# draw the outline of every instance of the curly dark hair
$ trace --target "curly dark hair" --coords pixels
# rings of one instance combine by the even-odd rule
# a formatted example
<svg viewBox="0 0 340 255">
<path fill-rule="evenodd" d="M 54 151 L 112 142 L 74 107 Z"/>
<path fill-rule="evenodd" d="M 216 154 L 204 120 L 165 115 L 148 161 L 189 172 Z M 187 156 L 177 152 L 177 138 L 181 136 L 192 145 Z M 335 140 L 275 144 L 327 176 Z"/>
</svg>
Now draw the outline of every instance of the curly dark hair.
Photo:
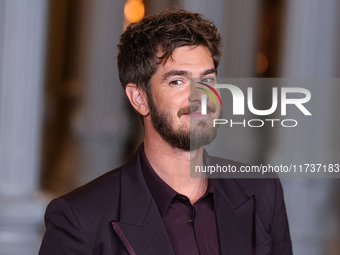
<svg viewBox="0 0 340 255">
<path fill-rule="evenodd" d="M 121 84 L 124 89 L 128 83 L 134 83 L 146 91 L 148 91 L 148 84 L 158 65 L 163 64 L 170 58 L 175 48 L 183 46 L 196 46 L 201 45 L 206 47 L 210 52 L 213 59 L 215 68 L 217 69 L 221 55 L 221 37 L 216 27 L 211 21 L 206 19 L 202 14 L 172 8 L 166 9 L 154 15 L 146 17 L 139 22 L 130 24 L 121 36 L 118 46 L 119 51 L 117 56 L 119 76 Z"/>
</svg>

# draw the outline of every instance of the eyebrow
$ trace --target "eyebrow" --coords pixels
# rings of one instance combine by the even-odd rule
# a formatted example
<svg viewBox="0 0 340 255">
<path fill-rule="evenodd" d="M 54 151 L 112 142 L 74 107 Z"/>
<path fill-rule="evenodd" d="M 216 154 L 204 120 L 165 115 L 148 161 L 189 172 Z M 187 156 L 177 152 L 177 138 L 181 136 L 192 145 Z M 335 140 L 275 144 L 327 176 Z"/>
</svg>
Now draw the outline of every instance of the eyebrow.
<svg viewBox="0 0 340 255">
<path fill-rule="evenodd" d="M 170 77 L 173 76 L 187 76 L 191 73 L 189 71 L 183 70 L 174 70 L 170 71 L 164 74 L 162 78 L 162 81 L 164 81 Z"/>
<path fill-rule="evenodd" d="M 202 73 L 201 72 L 201 77 L 205 75 L 212 74 L 213 73 L 217 74 L 217 72 L 216 68 L 213 68 L 209 69 L 205 71 Z"/>
<path fill-rule="evenodd" d="M 187 76 L 191 74 L 192 73 L 186 70 L 173 70 L 168 72 L 163 75 L 162 80 L 163 81 L 167 79 L 172 76 Z M 216 68 L 212 68 L 207 70 L 206 70 L 200 74 L 200 77 L 210 74 L 215 73 L 215 74 L 217 73 Z"/>
</svg>

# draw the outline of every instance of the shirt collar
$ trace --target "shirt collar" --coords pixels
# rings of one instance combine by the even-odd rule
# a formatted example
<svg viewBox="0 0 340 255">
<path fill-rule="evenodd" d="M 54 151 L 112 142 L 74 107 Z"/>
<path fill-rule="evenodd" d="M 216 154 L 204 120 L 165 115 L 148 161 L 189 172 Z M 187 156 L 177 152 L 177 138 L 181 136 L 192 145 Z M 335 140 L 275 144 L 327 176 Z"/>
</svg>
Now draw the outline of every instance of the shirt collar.
<svg viewBox="0 0 340 255">
<path fill-rule="evenodd" d="M 144 145 L 142 145 L 141 153 L 140 157 L 141 161 L 141 166 L 144 177 L 154 200 L 162 216 L 164 216 L 171 202 L 176 196 L 178 193 L 174 190 L 159 177 L 153 169 L 148 160 L 145 154 L 144 149 Z M 212 202 L 213 210 L 216 211 L 215 186 L 214 180 L 208 177 L 208 185 L 207 190 L 200 200 L 207 196 L 212 196 Z"/>
<path fill-rule="evenodd" d="M 212 203 L 213 211 L 216 212 L 216 203 L 215 186 L 214 179 L 210 178 L 206 179 L 208 180 L 208 185 L 207 190 L 203 197 L 207 196 L 211 196 L 212 198 Z"/>
<path fill-rule="evenodd" d="M 216 201 L 215 184 L 215 180 L 212 178 L 207 178 L 208 182 L 208 185 L 207 190 L 204 196 L 203 197 L 209 194 L 211 194 L 212 198 L 212 204 L 214 212 L 216 212 Z M 205 149 L 203 152 L 203 157 L 204 165 L 208 166 L 210 162 L 210 158 Z"/>
</svg>

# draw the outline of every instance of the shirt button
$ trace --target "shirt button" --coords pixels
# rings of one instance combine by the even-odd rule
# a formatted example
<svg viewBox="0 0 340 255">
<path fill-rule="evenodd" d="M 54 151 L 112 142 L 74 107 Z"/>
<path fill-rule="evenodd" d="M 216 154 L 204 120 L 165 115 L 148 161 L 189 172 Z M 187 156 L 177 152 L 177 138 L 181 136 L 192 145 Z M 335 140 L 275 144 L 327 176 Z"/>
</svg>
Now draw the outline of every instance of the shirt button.
<svg viewBox="0 0 340 255">
<path fill-rule="evenodd" d="M 189 218 L 188 223 L 192 225 L 194 222 L 194 220 L 193 219 L 190 219 Z"/>
</svg>

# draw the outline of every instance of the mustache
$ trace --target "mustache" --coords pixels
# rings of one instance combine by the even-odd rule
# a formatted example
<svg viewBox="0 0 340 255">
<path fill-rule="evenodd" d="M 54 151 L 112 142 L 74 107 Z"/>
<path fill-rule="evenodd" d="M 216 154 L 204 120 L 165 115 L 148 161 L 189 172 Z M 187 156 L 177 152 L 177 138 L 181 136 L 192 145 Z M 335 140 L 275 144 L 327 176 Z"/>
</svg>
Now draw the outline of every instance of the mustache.
<svg viewBox="0 0 340 255">
<path fill-rule="evenodd" d="M 199 109 L 200 111 L 201 105 L 199 104 L 192 104 L 192 105 L 185 107 L 181 108 L 177 113 L 177 116 L 180 117 L 185 114 L 197 112 Z M 207 105 L 207 113 L 215 113 L 216 109 L 216 106 L 214 105 Z"/>
</svg>

